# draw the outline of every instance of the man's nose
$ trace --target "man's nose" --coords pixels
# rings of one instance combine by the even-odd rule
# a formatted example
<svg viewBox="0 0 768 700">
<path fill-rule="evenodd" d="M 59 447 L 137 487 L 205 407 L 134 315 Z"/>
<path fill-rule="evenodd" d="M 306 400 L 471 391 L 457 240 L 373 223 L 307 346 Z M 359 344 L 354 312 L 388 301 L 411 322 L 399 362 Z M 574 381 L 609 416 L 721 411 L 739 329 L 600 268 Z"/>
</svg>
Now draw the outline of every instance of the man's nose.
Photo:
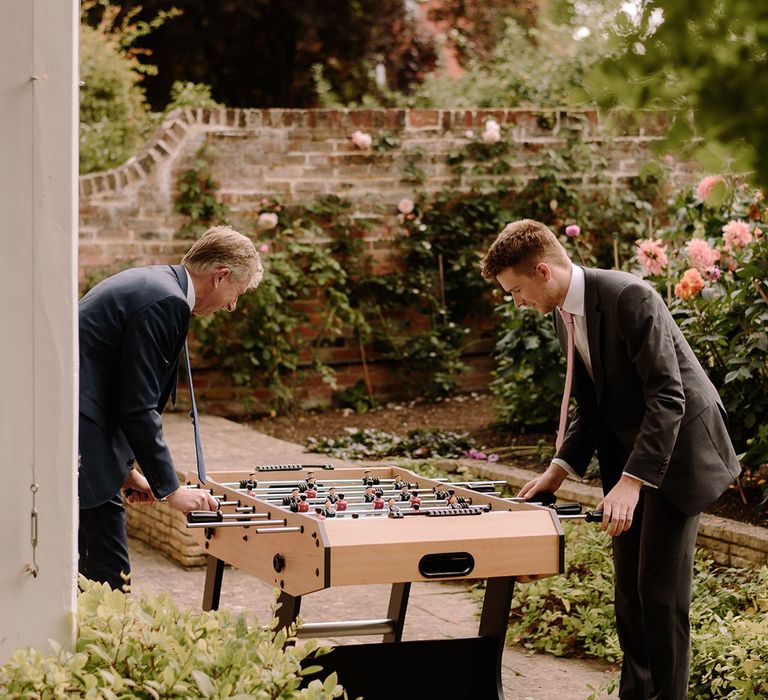
<svg viewBox="0 0 768 700">
<path fill-rule="evenodd" d="M 232 313 L 235 310 L 236 306 L 236 301 L 233 301 L 228 304 L 226 308 L 227 308 L 228 312 Z"/>
</svg>

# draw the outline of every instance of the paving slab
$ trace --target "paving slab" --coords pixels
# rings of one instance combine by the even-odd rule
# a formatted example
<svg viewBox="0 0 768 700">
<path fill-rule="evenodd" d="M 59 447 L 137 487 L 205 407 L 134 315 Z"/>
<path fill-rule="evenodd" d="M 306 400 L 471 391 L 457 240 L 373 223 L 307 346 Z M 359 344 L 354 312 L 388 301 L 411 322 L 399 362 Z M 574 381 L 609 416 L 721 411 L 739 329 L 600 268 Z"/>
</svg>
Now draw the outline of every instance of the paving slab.
<svg viewBox="0 0 768 700">
<path fill-rule="evenodd" d="M 507 646 L 502 659 L 502 679 L 506 700 L 584 700 L 592 693 L 587 686 L 599 687 L 615 676 L 615 671 L 599 662 L 557 658 L 546 654 L 532 654 L 520 647 Z M 331 463 L 340 466 L 354 463 L 305 452 L 302 446 L 265 435 L 245 426 L 218 417 L 204 416 L 200 423 L 208 470 L 241 470 L 267 463 Z M 477 635 L 479 608 L 462 583 L 413 582 L 403 635 L 404 640 L 451 638 Z M 192 609 L 200 609 L 205 576 L 204 569 L 185 569 L 139 541 L 131 539 L 132 587 L 135 593 L 169 593 L 178 605 Z M 386 616 L 390 587 L 386 585 L 360 585 L 326 589 L 303 597 L 301 618 L 306 622 L 381 618 Z M 223 576 L 220 607 L 236 614 L 245 613 L 261 623 L 269 623 L 274 596 L 272 588 L 255 577 L 228 565 Z M 164 417 L 165 434 L 178 469 L 194 469 L 195 461 L 191 422 L 181 413 L 170 413 Z M 375 637 L 346 637 L 326 641 L 342 644 L 375 641 Z M 525 585 L 517 585 L 515 596 L 525 595 Z M 441 696 L 451 700 L 442 690 Z"/>
</svg>

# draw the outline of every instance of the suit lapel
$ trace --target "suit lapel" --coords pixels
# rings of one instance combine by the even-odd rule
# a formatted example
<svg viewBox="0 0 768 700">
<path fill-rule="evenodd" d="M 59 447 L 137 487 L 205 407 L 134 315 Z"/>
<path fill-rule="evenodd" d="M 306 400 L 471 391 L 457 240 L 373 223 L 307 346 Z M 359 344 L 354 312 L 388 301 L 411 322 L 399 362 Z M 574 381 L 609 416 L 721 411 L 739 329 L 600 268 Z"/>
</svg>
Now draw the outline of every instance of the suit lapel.
<svg viewBox="0 0 768 700">
<path fill-rule="evenodd" d="M 585 276 L 585 311 L 590 358 L 597 400 L 599 404 L 603 385 L 603 367 L 600 349 L 601 315 L 599 295 L 597 289 L 597 274 L 595 270 L 588 268 L 584 268 Z"/>
</svg>

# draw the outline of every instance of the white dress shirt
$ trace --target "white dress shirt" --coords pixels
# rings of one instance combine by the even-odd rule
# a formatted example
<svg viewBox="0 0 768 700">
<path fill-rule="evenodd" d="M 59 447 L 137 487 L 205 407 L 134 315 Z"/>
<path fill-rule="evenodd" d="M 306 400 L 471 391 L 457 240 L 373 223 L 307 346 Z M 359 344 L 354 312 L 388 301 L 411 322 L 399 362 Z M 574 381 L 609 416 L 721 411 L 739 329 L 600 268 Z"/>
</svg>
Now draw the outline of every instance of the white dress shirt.
<svg viewBox="0 0 768 700">
<path fill-rule="evenodd" d="M 561 310 L 571 313 L 574 319 L 574 345 L 580 356 L 590 377 L 594 380 L 589 349 L 585 309 L 585 276 L 583 268 L 572 264 L 571 278 L 568 290 Z M 566 461 L 560 458 L 553 458 L 552 462 L 566 470 L 571 477 L 581 480 L 581 478 Z M 647 485 L 656 488 L 656 486 L 624 471 L 625 475 L 638 480 Z"/>
</svg>

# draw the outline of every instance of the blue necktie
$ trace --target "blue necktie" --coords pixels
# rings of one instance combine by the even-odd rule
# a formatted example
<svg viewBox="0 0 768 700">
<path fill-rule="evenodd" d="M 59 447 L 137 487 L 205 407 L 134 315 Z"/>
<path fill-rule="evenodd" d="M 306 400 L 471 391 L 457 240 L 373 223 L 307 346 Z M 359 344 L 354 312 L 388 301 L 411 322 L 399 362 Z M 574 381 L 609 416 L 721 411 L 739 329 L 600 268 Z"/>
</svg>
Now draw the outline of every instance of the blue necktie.
<svg viewBox="0 0 768 700">
<path fill-rule="evenodd" d="M 197 411 L 193 388 L 191 366 L 189 356 L 188 340 L 185 340 L 184 348 L 185 354 L 187 377 L 189 387 L 191 407 L 190 414 L 193 424 L 198 477 L 201 483 L 206 483 L 206 474 L 205 465 L 200 436 L 198 412 Z"/>
</svg>

